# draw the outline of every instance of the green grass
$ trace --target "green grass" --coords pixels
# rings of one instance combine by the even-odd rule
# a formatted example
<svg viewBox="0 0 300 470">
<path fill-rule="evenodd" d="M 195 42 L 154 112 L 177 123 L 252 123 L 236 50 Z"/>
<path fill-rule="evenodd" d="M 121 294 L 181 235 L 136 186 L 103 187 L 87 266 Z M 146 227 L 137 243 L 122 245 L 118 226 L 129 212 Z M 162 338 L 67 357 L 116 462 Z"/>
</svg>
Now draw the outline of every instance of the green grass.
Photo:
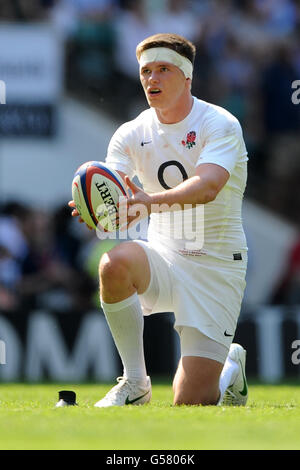
<svg viewBox="0 0 300 470">
<path fill-rule="evenodd" d="M 77 449 L 136 450 L 147 449 L 158 450 L 235 449 L 300 449 L 300 400 L 299 385 L 268 385 L 250 384 L 250 395 L 247 407 L 172 407 L 172 390 L 170 385 L 153 385 L 153 400 L 150 405 L 103 409 L 96 409 L 92 405 L 109 390 L 110 385 L 79 385 L 45 384 L 41 385 L 23 384 L 0 384 L 0 449 Z M 79 406 L 56 409 L 54 406 L 60 389 L 76 390 Z"/>
</svg>

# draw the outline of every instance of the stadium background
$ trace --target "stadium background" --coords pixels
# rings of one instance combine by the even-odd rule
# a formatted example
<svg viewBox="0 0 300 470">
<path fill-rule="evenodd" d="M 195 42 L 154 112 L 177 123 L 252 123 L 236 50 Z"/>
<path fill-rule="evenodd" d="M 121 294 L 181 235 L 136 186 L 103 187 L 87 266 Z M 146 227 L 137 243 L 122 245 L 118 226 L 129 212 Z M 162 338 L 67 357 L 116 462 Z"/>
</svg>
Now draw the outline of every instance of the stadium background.
<svg viewBox="0 0 300 470">
<path fill-rule="evenodd" d="M 197 51 L 192 92 L 202 99 L 224 106 L 240 120 L 249 154 L 249 175 L 243 214 L 249 249 L 249 265 L 246 291 L 236 337 L 248 349 L 248 375 L 270 383 L 289 377 L 299 377 L 299 356 L 294 354 L 300 341 L 300 260 L 299 205 L 300 147 L 299 142 L 300 106 L 292 98 L 294 80 L 300 80 L 300 2 L 295 0 L 193 0 L 143 0 L 139 1 L 103 0 L 3 0 L 0 5 L 0 79 L 6 83 L 6 104 L 0 104 L 0 337 L 6 347 L 6 364 L 0 364 L 0 381 L 15 382 L 19 380 L 110 381 L 121 373 L 121 366 L 100 308 L 97 293 L 97 265 L 99 258 L 114 242 L 102 241 L 72 219 L 67 205 L 74 171 L 84 160 L 105 160 L 106 147 L 114 130 L 123 122 L 134 117 L 146 104 L 138 80 L 138 68 L 135 57 L 135 45 L 146 36 L 160 31 L 180 33 L 196 43 Z M 169 378 L 174 372 L 179 354 L 177 337 L 172 328 L 172 313 L 154 315 L 145 321 L 145 349 L 148 371 L 152 375 Z"/>
</svg>

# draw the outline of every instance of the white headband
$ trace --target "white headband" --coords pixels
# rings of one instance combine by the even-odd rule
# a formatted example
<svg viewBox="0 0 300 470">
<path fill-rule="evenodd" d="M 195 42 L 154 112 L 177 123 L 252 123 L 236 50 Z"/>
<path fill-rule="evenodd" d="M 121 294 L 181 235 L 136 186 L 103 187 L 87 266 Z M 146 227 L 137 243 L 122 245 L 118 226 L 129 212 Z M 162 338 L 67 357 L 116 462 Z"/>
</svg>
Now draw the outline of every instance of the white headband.
<svg viewBox="0 0 300 470">
<path fill-rule="evenodd" d="M 151 62 L 158 62 L 156 61 L 168 62 L 176 66 L 181 69 L 184 74 L 186 78 L 192 79 L 193 70 L 193 66 L 189 59 L 186 58 L 172 49 L 165 47 L 156 47 L 147 49 L 142 52 L 139 61 L 140 68 Z"/>
</svg>

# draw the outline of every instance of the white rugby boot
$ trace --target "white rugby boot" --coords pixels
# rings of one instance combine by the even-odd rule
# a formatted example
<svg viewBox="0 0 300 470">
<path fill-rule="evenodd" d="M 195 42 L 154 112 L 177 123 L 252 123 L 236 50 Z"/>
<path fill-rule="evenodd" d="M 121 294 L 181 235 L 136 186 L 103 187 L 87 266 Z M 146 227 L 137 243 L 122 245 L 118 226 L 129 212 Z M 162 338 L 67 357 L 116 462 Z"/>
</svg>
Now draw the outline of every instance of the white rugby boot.
<svg viewBox="0 0 300 470">
<path fill-rule="evenodd" d="M 117 380 L 118 384 L 111 389 L 106 395 L 103 399 L 99 400 L 94 406 L 99 408 L 106 407 L 116 406 L 133 405 L 142 405 L 150 402 L 152 394 L 151 385 L 151 381 L 149 376 L 147 376 L 147 384 L 142 386 L 140 382 L 133 381 L 129 381 L 126 377 L 118 377 Z"/>
<path fill-rule="evenodd" d="M 236 343 L 232 343 L 230 347 L 229 354 L 230 359 L 238 364 L 239 368 L 237 375 L 232 385 L 228 386 L 220 403 L 221 405 L 245 406 L 247 402 L 248 396 L 248 388 L 246 376 L 245 372 L 246 356 L 246 350 L 240 345 Z"/>
</svg>

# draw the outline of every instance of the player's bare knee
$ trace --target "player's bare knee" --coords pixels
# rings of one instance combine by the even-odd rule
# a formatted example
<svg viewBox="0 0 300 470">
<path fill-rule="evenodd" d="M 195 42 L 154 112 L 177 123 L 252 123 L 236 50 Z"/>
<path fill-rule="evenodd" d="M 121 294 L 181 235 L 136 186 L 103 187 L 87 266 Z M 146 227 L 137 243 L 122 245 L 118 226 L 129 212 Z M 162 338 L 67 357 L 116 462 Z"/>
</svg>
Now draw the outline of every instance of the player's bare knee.
<svg viewBox="0 0 300 470">
<path fill-rule="evenodd" d="M 198 405 L 205 406 L 216 405 L 218 401 L 218 397 L 217 394 L 209 392 L 203 391 L 202 393 L 190 394 L 192 395 L 186 394 L 180 394 L 174 397 L 174 399 L 173 403 L 175 406 L 182 405 Z"/>
<path fill-rule="evenodd" d="M 173 383 L 174 398 L 173 403 L 175 405 L 202 405 L 204 406 L 217 404 L 219 397 L 219 390 L 218 383 L 211 382 L 195 381 L 193 377 L 189 377 L 181 375 L 179 375 L 177 379 Z"/>
<path fill-rule="evenodd" d="M 99 267 L 100 287 L 104 288 L 114 289 L 113 288 L 128 282 L 129 271 L 123 259 L 117 255 L 109 254 L 103 255 L 100 261 Z"/>
</svg>

